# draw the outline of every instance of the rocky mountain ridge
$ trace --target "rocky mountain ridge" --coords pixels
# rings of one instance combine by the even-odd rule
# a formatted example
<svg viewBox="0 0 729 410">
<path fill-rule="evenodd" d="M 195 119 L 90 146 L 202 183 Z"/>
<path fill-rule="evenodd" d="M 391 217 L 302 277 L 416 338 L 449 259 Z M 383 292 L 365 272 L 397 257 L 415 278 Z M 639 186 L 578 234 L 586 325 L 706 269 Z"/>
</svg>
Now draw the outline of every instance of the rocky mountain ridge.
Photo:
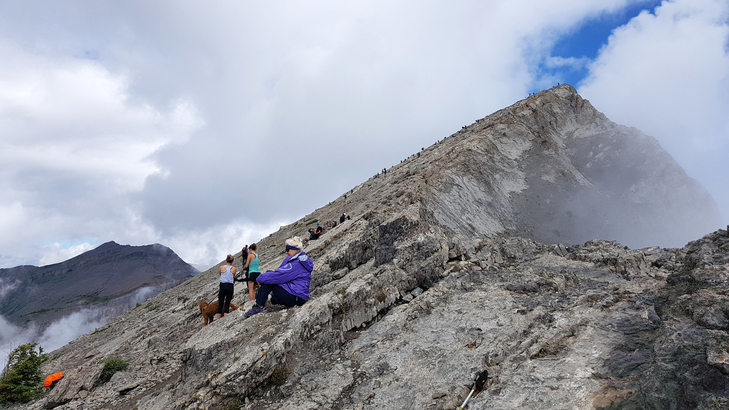
<svg viewBox="0 0 729 410">
<path fill-rule="evenodd" d="M 624 218 L 643 228 L 671 216 L 677 231 L 686 219 L 700 225 L 712 223 L 713 202 L 651 139 L 611 123 L 566 85 L 538 94 L 483 119 L 358 186 L 322 208 L 258 241 L 263 271 L 279 265 L 286 237 L 305 234 L 314 222 L 336 220 L 343 211 L 353 217 L 308 244 L 305 250 L 314 261 L 311 298 L 301 307 L 271 310 L 245 320 L 241 310 L 203 327 L 197 304 L 217 295 L 217 266 L 159 295 L 107 325 L 51 353 L 44 372 L 67 371 L 56 387 L 26 408 L 89 409 L 453 409 L 463 401 L 476 373 L 487 368 L 494 379 L 486 391 L 470 402 L 468 408 L 616 409 L 621 408 L 726 408 L 729 404 L 729 337 L 729 233 L 721 229 L 681 248 L 652 247 L 633 250 L 611 240 L 576 240 L 591 232 L 626 235 Z M 129 361 L 129 367 L 101 386 L 96 384 L 105 359 L 113 357 Z M 622 184 L 611 180 L 628 157 L 630 179 Z M 233 300 L 250 308 L 245 288 L 238 284 Z M 626 214 L 603 212 L 603 204 L 616 207 Z"/>
<path fill-rule="evenodd" d="M 10 289 L 0 300 L 0 314 L 13 324 L 23 326 L 31 323 L 42 329 L 52 322 L 82 308 L 90 308 L 107 311 L 109 315 L 116 316 L 133 307 L 136 301 L 143 301 L 196 275 L 198 271 L 186 263 L 167 247 L 158 244 L 142 246 L 120 245 L 111 241 L 66 261 L 46 266 L 22 266 L 0 270 L 0 282 Z M 140 291 L 145 293 L 135 298 Z"/>
</svg>

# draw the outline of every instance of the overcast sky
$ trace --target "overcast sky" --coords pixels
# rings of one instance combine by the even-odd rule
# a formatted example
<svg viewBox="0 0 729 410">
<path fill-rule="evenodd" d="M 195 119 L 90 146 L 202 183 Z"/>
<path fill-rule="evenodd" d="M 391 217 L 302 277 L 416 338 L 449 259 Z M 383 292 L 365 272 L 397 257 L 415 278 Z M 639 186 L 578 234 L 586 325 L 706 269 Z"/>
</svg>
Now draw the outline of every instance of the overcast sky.
<svg viewBox="0 0 729 410">
<path fill-rule="evenodd" d="M 542 89 L 567 81 L 614 122 L 635 127 L 658 139 L 662 146 L 713 195 L 726 221 L 729 217 L 729 142 L 727 138 L 729 115 L 729 0 L 632 1 L 628 0 L 378 1 L 124 1 L 0 1 L 0 267 L 57 263 L 111 240 L 127 245 L 165 244 L 190 263 L 211 265 L 248 244 L 324 205 L 382 169 L 470 123 Z"/>
</svg>

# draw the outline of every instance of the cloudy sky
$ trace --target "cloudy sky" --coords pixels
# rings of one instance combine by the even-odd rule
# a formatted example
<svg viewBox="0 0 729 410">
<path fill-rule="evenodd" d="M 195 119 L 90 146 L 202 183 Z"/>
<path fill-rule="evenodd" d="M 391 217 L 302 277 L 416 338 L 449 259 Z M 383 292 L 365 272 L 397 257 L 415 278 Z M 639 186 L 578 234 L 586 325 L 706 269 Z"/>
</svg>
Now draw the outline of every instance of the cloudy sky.
<svg viewBox="0 0 729 410">
<path fill-rule="evenodd" d="M 713 195 L 725 219 L 729 221 L 729 138 L 729 0 L 594 0 L 396 1 L 238 1 L 0 1 L 0 267 L 60 262 L 109 240 L 132 245 L 163 243 L 191 263 L 211 265 L 247 244 L 331 201 L 380 170 L 478 119 L 556 83 L 570 83 L 613 121 L 635 127 L 658 139 L 664 148 Z"/>
</svg>

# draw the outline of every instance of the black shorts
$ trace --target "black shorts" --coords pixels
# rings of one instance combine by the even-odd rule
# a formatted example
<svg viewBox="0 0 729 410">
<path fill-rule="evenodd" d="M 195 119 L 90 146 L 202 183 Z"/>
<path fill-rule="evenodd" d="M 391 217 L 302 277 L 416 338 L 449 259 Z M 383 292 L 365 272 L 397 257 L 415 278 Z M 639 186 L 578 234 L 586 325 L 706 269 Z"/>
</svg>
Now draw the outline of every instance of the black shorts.
<svg viewBox="0 0 729 410">
<path fill-rule="evenodd" d="M 257 279 L 261 272 L 246 272 L 246 281 L 251 282 L 256 282 Z"/>
</svg>

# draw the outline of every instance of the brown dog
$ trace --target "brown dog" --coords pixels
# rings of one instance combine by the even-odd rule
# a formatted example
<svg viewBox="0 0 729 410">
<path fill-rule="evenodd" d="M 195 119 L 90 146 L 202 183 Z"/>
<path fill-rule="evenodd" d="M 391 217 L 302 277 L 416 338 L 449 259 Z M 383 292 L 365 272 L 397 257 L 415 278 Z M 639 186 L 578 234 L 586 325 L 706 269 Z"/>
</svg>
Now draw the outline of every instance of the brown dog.
<svg viewBox="0 0 729 410">
<path fill-rule="evenodd" d="M 199 304 L 200 313 L 203 315 L 204 321 L 204 327 L 210 322 L 212 322 L 218 310 L 218 302 L 216 301 L 210 304 L 204 301 Z M 230 305 L 230 311 L 238 310 L 239 306 L 231 302 Z"/>
</svg>

